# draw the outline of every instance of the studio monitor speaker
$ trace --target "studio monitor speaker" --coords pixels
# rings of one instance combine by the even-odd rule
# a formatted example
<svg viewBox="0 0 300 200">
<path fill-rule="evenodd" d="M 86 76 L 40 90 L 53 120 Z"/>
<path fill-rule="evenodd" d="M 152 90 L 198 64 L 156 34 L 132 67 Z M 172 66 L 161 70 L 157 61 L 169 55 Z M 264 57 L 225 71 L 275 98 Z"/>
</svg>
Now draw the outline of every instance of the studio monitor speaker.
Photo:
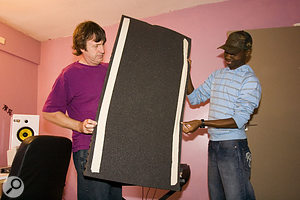
<svg viewBox="0 0 300 200">
<path fill-rule="evenodd" d="M 10 149 L 12 149 L 19 146 L 22 142 L 22 141 L 31 136 L 38 135 L 39 133 L 39 115 L 29 115 L 17 114 L 13 114 L 12 119 L 11 117 L 10 142 Z"/>
</svg>

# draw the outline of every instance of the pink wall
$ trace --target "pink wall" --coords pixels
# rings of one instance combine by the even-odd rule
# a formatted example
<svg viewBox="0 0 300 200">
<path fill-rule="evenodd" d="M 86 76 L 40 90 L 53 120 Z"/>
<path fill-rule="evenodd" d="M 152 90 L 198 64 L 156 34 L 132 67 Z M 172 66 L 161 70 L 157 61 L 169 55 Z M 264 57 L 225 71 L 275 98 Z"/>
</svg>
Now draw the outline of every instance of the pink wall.
<svg viewBox="0 0 300 200">
<path fill-rule="evenodd" d="M 220 56 L 223 51 L 215 49 L 225 41 L 227 31 L 241 29 L 253 29 L 290 26 L 300 22 L 300 0 L 229 0 L 225 2 L 195 7 L 148 18 L 144 20 L 152 24 L 160 25 L 174 30 L 192 38 L 192 49 L 191 53 L 192 65 L 191 74 L 195 87 L 203 82 L 208 75 L 217 68 L 224 67 Z M 60 38 L 43 42 L 39 47 L 40 43 L 0 23 L 1 36 L 7 37 L 7 46 L 0 46 L 0 106 L 6 104 L 13 109 L 14 113 L 41 114 L 42 107 L 56 77 L 65 66 L 76 59 L 71 53 L 72 37 Z M 182 163 L 190 164 L 191 172 L 191 177 L 189 182 L 182 192 L 175 193 L 170 199 L 208 199 L 207 180 L 207 135 L 205 131 L 198 131 L 190 137 L 183 136 L 182 149 Z M 7 152 L 4 147 L 8 147 L 9 116 L 0 109 L 0 166 L 5 162 L 3 154 Z M 71 200 L 76 199 L 76 175 L 72 160 L 68 174 L 64 198 Z M 208 113 L 208 105 L 191 107 L 186 103 L 184 119 L 206 118 Z M 61 135 L 71 137 L 70 131 L 55 126 L 41 119 L 40 126 L 40 134 L 46 134 Z M 106 55 L 105 60 L 109 61 L 110 54 L 117 30 L 118 24 L 112 26 L 104 27 L 107 33 L 108 41 L 106 45 Z M 128 199 L 140 199 L 141 191 L 140 187 L 124 187 L 123 196 Z M 160 197 L 164 191 L 158 191 L 156 196 Z M 152 189 L 147 197 L 152 197 L 154 190 Z M 40 59 L 40 66 L 36 66 Z"/>
<path fill-rule="evenodd" d="M 0 44 L 0 50 L 4 51 L 17 57 L 19 57 L 25 60 L 27 60 L 36 64 L 39 64 L 40 58 L 40 42 L 27 36 L 20 32 L 0 22 L 0 36 L 5 38 L 6 40 L 5 45 Z"/>
<path fill-rule="evenodd" d="M 147 22 L 167 27 L 190 37 L 192 41 L 191 57 L 192 61 L 191 74 L 194 85 L 196 86 L 202 83 L 208 76 L 212 72 L 218 68 L 223 67 L 223 59 L 219 56 L 223 52 L 216 48 L 220 46 L 226 41 L 226 33 L 231 30 L 246 29 L 253 29 L 290 26 L 300 21 L 300 1 L 294 0 L 290 1 L 280 0 L 254 0 L 250 1 L 242 0 L 233 0 L 220 3 L 199 6 L 192 8 L 152 17 L 145 19 Z M 207 134 L 204 130 L 200 130 L 189 137 L 183 135 L 181 163 L 186 163 L 190 165 L 191 171 L 191 179 L 181 194 L 174 195 L 172 199 L 184 199 L 188 200 L 199 199 L 208 199 L 207 178 L 207 147 L 208 141 Z M 200 119 L 202 118 L 206 119 L 208 115 L 208 105 L 191 107 L 188 103 L 186 103 L 184 116 L 184 120 Z M 126 190 L 123 192 L 131 199 L 135 199 L 134 193 L 130 193 Z M 254 42 L 254 51 L 255 49 L 255 40 Z"/>
<path fill-rule="evenodd" d="M 0 36 L 5 38 L 6 40 L 5 44 L 0 44 L 0 104 L 1 108 L 0 113 L 0 167 L 7 166 L 6 154 L 9 144 L 10 120 L 10 116 L 3 109 L 4 105 L 6 105 L 16 114 L 37 114 L 37 83 L 38 67 L 40 56 L 40 42 L 29 37 L 21 33 L 2 23 L 0 23 Z"/>
<path fill-rule="evenodd" d="M 203 82 L 210 73 L 219 68 L 223 67 L 223 62 L 221 57 L 222 51 L 217 49 L 226 39 L 226 33 L 231 30 L 244 29 L 252 29 L 276 27 L 290 26 L 300 21 L 300 2 L 296 0 L 284 1 L 286 0 L 254 0 L 250 1 L 242 0 L 231 0 L 221 3 L 205 5 L 143 19 L 152 24 L 160 25 L 174 30 L 192 38 L 192 49 L 191 54 L 192 64 L 191 75 L 195 86 Z M 208 140 L 206 130 L 197 132 L 189 137 L 183 136 L 182 149 L 182 159 L 181 163 L 186 163 L 190 165 L 191 171 L 191 177 L 189 182 L 182 192 L 177 192 L 170 199 L 208 199 L 207 178 L 207 144 Z M 41 64 L 39 68 L 39 75 L 38 112 L 40 112 L 43 104 L 55 78 L 63 67 L 75 59 L 71 54 L 71 37 L 67 37 L 45 42 L 42 43 L 41 60 Z M 198 106 L 191 108 L 187 102 L 185 109 L 184 119 L 188 120 L 196 118 L 206 118 L 208 114 L 208 105 Z M 65 193 L 65 199 L 75 199 L 76 183 L 74 168 L 71 164 L 69 171 Z M 117 30 L 118 24 L 112 26 L 104 27 L 107 33 L 108 41 L 106 44 L 106 55 L 105 60 L 109 61 L 110 54 Z M 41 125 L 41 131 L 45 133 L 70 135 L 70 132 L 57 128 L 42 120 Z M 141 187 L 124 187 L 123 196 L 128 199 L 141 199 Z M 155 197 L 160 197 L 167 191 L 158 191 Z M 151 189 L 149 193 L 148 197 L 152 197 L 155 189 Z"/>
</svg>

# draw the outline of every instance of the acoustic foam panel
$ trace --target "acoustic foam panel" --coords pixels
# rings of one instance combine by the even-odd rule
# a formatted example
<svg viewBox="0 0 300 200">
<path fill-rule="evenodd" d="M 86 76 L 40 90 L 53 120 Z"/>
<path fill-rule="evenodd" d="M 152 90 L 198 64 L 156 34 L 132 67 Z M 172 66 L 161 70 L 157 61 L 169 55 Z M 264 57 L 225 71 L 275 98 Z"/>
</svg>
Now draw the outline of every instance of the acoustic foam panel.
<svg viewBox="0 0 300 200">
<path fill-rule="evenodd" d="M 109 65 L 104 87 L 99 104 L 97 119 L 98 124 L 94 131 L 86 166 L 85 175 L 90 177 L 133 185 L 180 191 L 179 178 L 179 173 L 181 146 L 181 123 L 182 118 L 188 70 L 188 59 L 190 51 L 190 39 L 176 32 L 166 28 L 149 24 L 126 16 L 122 16 L 117 36 Z"/>
</svg>

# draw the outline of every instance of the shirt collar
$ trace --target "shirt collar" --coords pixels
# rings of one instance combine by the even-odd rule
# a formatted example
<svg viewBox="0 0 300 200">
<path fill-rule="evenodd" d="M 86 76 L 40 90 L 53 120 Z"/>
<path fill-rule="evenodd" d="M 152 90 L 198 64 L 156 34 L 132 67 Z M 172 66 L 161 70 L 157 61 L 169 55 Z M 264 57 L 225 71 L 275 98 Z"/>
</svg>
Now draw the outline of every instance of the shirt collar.
<svg viewBox="0 0 300 200">
<path fill-rule="evenodd" d="M 244 65 L 243 65 L 237 68 L 238 69 L 230 70 L 230 68 L 228 67 L 225 68 L 227 72 L 228 71 L 239 72 L 245 71 L 250 69 L 250 71 L 254 71 L 250 68 L 250 66 L 246 64 Z"/>
</svg>

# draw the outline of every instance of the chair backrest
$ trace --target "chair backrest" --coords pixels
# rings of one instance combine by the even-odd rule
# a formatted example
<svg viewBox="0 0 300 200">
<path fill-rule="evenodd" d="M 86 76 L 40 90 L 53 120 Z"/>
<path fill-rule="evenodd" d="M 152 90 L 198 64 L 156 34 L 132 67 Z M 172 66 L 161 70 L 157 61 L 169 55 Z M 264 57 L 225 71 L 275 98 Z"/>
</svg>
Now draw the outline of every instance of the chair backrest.
<svg viewBox="0 0 300 200">
<path fill-rule="evenodd" d="M 31 200 L 40 199 L 62 200 L 63 190 L 65 185 L 66 173 L 67 173 L 70 160 L 72 143 L 70 139 L 64 137 L 43 135 L 32 136 L 24 140 L 21 144 L 14 158 L 9 176 L 15 176 L 20 178 L 24 184 L 24 191 L 20 196 L 13 199 L 29 199 Z M 1 200 L 11 199 L 3 193 Z"/>
</svg>

